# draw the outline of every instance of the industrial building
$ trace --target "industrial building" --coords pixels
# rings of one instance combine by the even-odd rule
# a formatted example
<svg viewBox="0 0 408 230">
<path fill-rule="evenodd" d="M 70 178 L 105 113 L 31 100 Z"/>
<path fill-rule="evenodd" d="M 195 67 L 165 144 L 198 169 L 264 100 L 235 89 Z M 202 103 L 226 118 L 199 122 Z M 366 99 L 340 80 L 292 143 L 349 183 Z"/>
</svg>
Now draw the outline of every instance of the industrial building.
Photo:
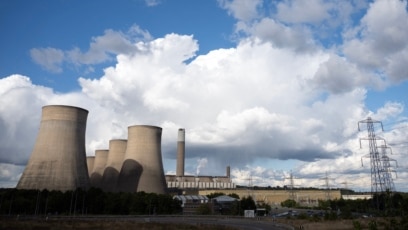
<svg viewBox="0 0 408 230">
<path fill-rule="evenodd" d="M 227 166 L 225 176 L 213 176 L 191 175 L 184 175 L 185 151 L 185 129 L 178 129 L 177 154 L 177 158 L 176 175 L 166 175 L 166 182 L 168 188 L 175 188 L 183 190 L 200 189 L 231 189 L 236 187 L 232 181 L 230 177 L 230 168 L 231 167 Z"/>
<path fill-rule="evenodd" d="M 233 208 L 234 204 L 238 201 L 238 199 L 225 195 L 223 195 L 210 199 L 206 196 L 202 195 L 175 195 L 173 198 L 181 201 L 181 206 L 183 211 L 183 215 L 192 215 L 201 214 L 200 209 L 203 205 L 207 205 L 210 210 L 210 214 L 221 214 L 230 212 Z"/>
<path fill-rule="evenodd" d="M 339 190 L 296 190 L 296 192 L 283 190 L 263 190 L 237 189 L 230 176 L 230 166 L 227 166 L 225 175 L 217 176 L 185 175 L 185 159 L 186 155 L 185 136 L 185 130 L 179 128 L 177 142 L 177 162 L 175 175 L 164 175 L 161 147 L 162 128 L 154 126 L 144 125 L 128 126 L 128 139 L 114 139 L 109 141 L 109 149 L 100 149 L 95 151 L 95 156 L 86 157 L 85 150 L 85 134 L 88 111 L 78 107 L 59 105 L 51 105 L 42 107 L 42 114 L 40 126 L 36 142 L 27 165 L 17 185 L 17 189 L 30 189 L 67 191 L 79 188 L 86 189 L 92 186 L 100 188 L 108 192 L 136 192 L 143 191 L 149 193 L 166 194 L 169 188 L 183 194 L 207 195 L 214 192 L 227 194 L 234 193 L 241 197 L 250 196 L 258 202 L 263 202 L 272 205 L 277 205 L 293 196 L 299 204 L 313 206 L 317 204 L 318 200 L 339 199 L 341 195 Z"/>
<path fill-rule="evenodd" d="M 251 196 L 257 204 L 263 203 L 268 204 L 275 207 L 280 206 L 281 202 L 290 199 L 292 195 L 293 198 L 299 205 L 313 207 L 318 205 L 318 200 L 338 199 L 342 198 L 340 190 L 307 190 L 297 189 L 293 195 L 293 191 L 285 190 L 261 189 L 242 188 L 238 189 L 215 189 L 199 190 L 197 195 L 208 195 L 212 193 L 236 194 L 240 197 L 247 197 Z"/>
<path fill-rule="evenodd" d="M 88 111 L 84 109 L 76 107 L 61 105 L 50 105 L 42 107 L 42 113 L 40 127 L 34 147 L 27 165 L 16 187 L 18 189 L 22 189 L 57 190 L 61 191 L 74 190 L 78 188 L 89 188 L 90 184 L 86 160 L 85 145 L 85 135 Z"/>
<path fill-rule="evenodd" d="M 227 166 L 227 176 L 219 176 L 189 175 L 180 176 L 172 175 L 166 175 L 166 180 L 168 188 L 190 189 L 232 189 L 236 187 L 236 186 L 232 181 L 230 177 L 229 170 L 229 166 Z"/>
<path fill-rule="evenodd" d="M 207 196 L 199 195 L 176 195 L 172 198 L 181 201 L 181 206 L 183 211 L 183 215 L 188 215 L 197 214 L 197 210 L 204 204 L 208 204 L 210 201 L 210 200 Z"/>
</svg>

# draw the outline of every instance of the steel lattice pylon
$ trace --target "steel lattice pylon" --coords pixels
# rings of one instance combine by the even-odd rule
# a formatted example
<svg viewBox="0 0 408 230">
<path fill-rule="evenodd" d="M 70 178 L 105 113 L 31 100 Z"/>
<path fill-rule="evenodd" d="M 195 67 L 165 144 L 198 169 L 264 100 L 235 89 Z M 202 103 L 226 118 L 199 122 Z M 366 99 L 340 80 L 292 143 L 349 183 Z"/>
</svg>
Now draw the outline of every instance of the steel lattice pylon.
<svg viewBox="0 0 408 230">
<path fill-rule="evenodd" d="M 396 171 L 392 169 L 392 167 L 390 163 L 392 161 L 394 161 L 396 165 L 396 167 L 398 167 L 397 162 L 396 160 L 392 159 L 387 156 L 387 150 L 391 151 L 392 154 L 392 149 L 389 147 L 385 145 L 382 146 L 380 146 L 381 150 L 381 158 L 383 169 L 384 183 L 385 189 L 391 192 L 395 192 L 395 186 L 392 177 L 392 172 L 396 173 Z"/>
<path fill-rule="evenodd" d="M 283 179 L 288 179 L 290 180 L 289 189 L 289 199 L 297 201 L 295 192 L 294 187 L 295 187 L 294 182 L 294 178 L 291 170 L 290 175 L 290 177 L 286 178 Z"/>
<path fill-rule="evenodd" d="M 358 128 L 361 132 L 360 124 L 365 123 L 367 127 L 368 137 L 360 139 L 360 148 L 361 146 L 361 140 L 368 140 L 369 144 L 369 154 L 364 157 L 370 158 L 371 170 L 371 193 L 380 193 L 388 191 L 392 192 L 396 190 L 395 189 L 391 173 L 393 171 L 391 168 L 390 161 L 396 161 L 389 158 L 386 154 L 386 150 L 391 148 L 386 146 L 386 143 L 384 139 L 376 136 L 374 126 L 376 124 L 380 124 L 383 131 L 382 122 L 373 120 L 369 116 L 367 119 L 362 121 L 358 122 Z M 384 144 L 378 147 L 377 145 L 378 141 L 382 141 Z M 381 149 L 381 152 L 378 150 Z"/>
<path fill-rule="evenodd" d="M 329 177 L 327 171 L 325 174 L 325 177 L 320 179 L 325 180 L 325 184 L 323 186 L 325 187 L 326 191 L 326 200 L 331 200 L 330 192 L 331 188 L 330 190 L 330 185 L 329 180 L 332 179 L 334 179 Z"/>
</svg>

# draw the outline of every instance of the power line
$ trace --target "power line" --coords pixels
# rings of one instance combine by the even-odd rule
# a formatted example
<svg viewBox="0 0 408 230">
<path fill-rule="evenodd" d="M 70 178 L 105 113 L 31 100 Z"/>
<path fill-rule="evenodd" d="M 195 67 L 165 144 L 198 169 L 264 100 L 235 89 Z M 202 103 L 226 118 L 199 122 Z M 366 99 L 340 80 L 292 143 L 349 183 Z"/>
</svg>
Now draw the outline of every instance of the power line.
<svg viewBox="0 0 408 230">
<path fill-rule="evenodd" d="M 408 142 L 400 142 L 396 143 L 388 143 L 389 146 L 395 146 L 393 147 L 401 145 L 403 146 L 408 145 Z"/>
<path fill-rule="evenodd" d="M 393 126 L 391 125 L 398 124 L 408 122 L 408 119 L 404 119 L 400 120 L 384 124 L 384 127 L 389 126 Z"/>
<path fill-rule="evenodd" d="M 407 126 L 395 127 L 394 128 L 385 130 L 387 132 L 393 131 L 396 130 L 401 130 L 408 129 L 408 124 Z"/>
</svg>

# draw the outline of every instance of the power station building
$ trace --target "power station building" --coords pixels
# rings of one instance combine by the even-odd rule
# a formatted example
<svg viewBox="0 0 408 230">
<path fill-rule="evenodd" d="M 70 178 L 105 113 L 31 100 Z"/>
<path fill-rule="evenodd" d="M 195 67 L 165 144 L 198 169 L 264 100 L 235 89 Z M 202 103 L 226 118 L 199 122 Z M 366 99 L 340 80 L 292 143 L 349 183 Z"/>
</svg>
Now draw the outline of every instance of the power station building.
<svg viewBox="0 0 408 230">
<path fill-rule="evenodd" d="M 185 129 L 178 129 L 177 154 L 177 158 L 176 175 L 166 175 L 167 188 L 177 188 L 182 190 L 195 189 L 231 189 L 237 187 L 232 181 L 230 177 L 230 168 L 231 167 L 227 166 L 225 176 L 211 176 L 189 175 L 185 175 L 184 171 L 185 157 Z"/>
<path fill-rule="evenodd" d="M 17 185 L 18 189 L 42 189 L 65 191 L 80 188 L 86 189 L 90 187 L 96 187 L 108 192 L 137 192 L 141 191 L 162 194 L 167 193 L 167 188 L 190 189 L 207 189 L 236 188 L 231 180 L 229 165 L 225 176 L 199 176 L 185 175 L 185 129 L 179 129 L 177 143 L 177 158 L 176 175 L 165 175 L 162 160 L 161 144 L 162 128 L 154 126 L 144 125 L 128 126 L 128 139 L 114 139 L 109 141 L 109 149 L 99 149 L 95 151 L 95 156 L 86 157 L 85 148 L 85 134 L 88 111 L 77 107 L 61 105 L 50 105 L 42 107 L 42 117 L 37 139 L 29 161 Z"/>
<path fill-rule="evenodd" d="M 78 188 L 87 189 L 91 186 L 97 187 L 109 192 L 136 192 L 143 191 L 149 193 L 165 194 L 170 189 L 187 194 L 205 195 L 216 192 L 230 193 L 232 191 L 242 197 L 248 195 L 252 196 L 257 202 L 279 205 L 281 201 L 288 199 L 290 193 L 285 190 L 259 190 L 237 189 L 230 176 L 230 167 L 226 166 L 226 175 L 220 176 L 185 175 L 185 159 L 186 155 L 185 136 L 185 130 L 179 128 L 177 142 L 177 162 L 175 175 L 164 175 L 161 147 L 162 128 L 154 126 L 144 125 L 128 126 L 128 139 L 114 139 L 109 141 L 109 149 L 95 150 L 95 156 L 86 157 L 85 148 L 85 135 L 88 111 L 77 107 L 61 105 L 49 105 L 43 107 L 40 125 L 36 141 L 29 160 L 23 173 L 16 187 L 18 189 L 52 190 L 63 191 L 74 190 Z M 306 191 L 296 190 L 296 201 L 309 206 L 317 205 L 318 201 L 328 199 L 328 191 Z M 330 197 L 336 199 L 341 197 L 340 191 L 330 190 Z"/>
<path fill-rule="evenodd" d="M 237 187 L 232 181 L 229 175 L 225 176 L 217 176 L 185 175 L 180 177 L 173 175 L 166 175 L 167 186 L 168 188 L 191 189 L 232 189 Z"/>
<path fill-rule="evenodd" d="M 22 189 L 57 190 L 61 191 L 74 190 L 78 188 L 88 189 L 90 185 L 86 160 L 85 145 L 85 135 L 88 111 L 84 109 L 76 107 L 61 105 L 50 105 L 42 107 L 42 114 L 40 126 L 34 147 L 27 165 L 16 187 L 18 189 Z"/>
</svg>

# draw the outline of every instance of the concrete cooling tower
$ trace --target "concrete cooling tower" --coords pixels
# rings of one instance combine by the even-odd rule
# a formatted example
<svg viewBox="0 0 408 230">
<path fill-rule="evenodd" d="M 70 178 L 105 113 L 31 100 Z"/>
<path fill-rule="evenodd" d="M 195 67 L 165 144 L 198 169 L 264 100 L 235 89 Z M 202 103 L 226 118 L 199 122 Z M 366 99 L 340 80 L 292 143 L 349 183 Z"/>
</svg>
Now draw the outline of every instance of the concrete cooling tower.
<svg viewBox="0 0 408 230">
<path fill-rule="evenodd" d="M 105 169 L 104 170 L 102 181 L 102 187 L 104 191 L 111 192 L 117 192 L 117 184 L 120 172 L 124 158 L 126 150 L 127 144 L 127 140 L 119 139 L 109 140 L 109 152 Z"/>
<path fill-rule="evenodd" d="M 185 166 L 184 168 L 185 160 L 185 130 L 183 129 L 179 129 L 178 132 L 177 152 L 177 159 L 176 176 L 180 177 L 184 176 L 184 172 Z"/>
<path fill-rule="evenodd" d="M 102 178 L 105 167 L 107 162 L 109 150 L 96 150 L 95 152 L 95 156 L 94 165 L 90 178 L 90 182 L 92 187 L 98 188 L 102 188 Z"/>
<path fill-rule="evenodd" d="M 137 125 L 128 127 L 128 138 L 127 147 L 123 164 L 119 177 L 118 187 L 119 191 L 130 192 L 143 191 L 149 193 L 165 194 L 167 189 L 164 173 L 161 152 L 161 140 L 162 128 L 153 126 Z"/>
<path fill-rule="evenodd" d="M 86 157 L 86 159 L 88 171 L 89 178 L 91 176 L 93 169 L 95 158 L 94 156 L 90 156 Z"/>
<path fill-rule="evenodd" d="M 36 141 L 28 163 L 17 185 L 17 189 L 42 189 L 62 191 L 73 190 L 79 188 L 88 188 L 90 184 L 87 169 L 85 147 L 85 136 L 88 111 L 84 109 L 76 107 L 60 105 L 51 105 L 42 107 L 42 114 L 40 126 Z"/>
</svg>

